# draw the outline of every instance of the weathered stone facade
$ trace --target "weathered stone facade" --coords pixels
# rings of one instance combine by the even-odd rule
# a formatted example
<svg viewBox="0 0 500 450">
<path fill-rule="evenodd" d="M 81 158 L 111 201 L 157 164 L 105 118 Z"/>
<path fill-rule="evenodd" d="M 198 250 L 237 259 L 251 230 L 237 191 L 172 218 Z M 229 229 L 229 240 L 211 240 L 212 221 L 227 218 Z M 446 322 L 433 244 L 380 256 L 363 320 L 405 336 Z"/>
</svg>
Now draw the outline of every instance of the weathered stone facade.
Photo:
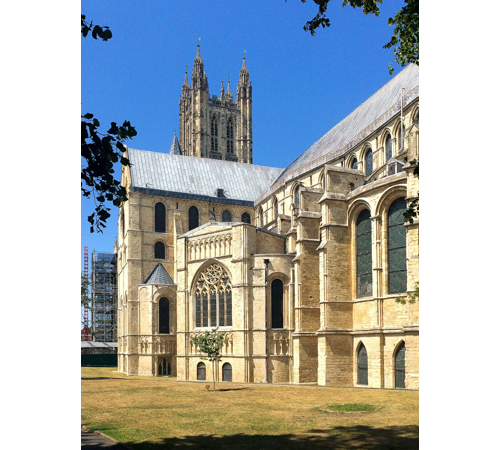
<svg viewBox="0 0 500 450">
<path fill-rule="evenodd" d="M 419 304 L 406 301 L 408 292 L 415 291 L 419 278 L 419 217 L 411 224 L 402 222 L 401 198 L 404 205 L 418 197 L 418 177 L 414 173 L 419 152 L 418 87 L 404 85 L 409 76 L 407 71 L 403 83 L 407 93 L 402 102 L 381 113 L 344 145 L 297 167 L 288 166 L 274 182 L 264 186 L 252 202 L 236 198 L 196 197 L 195 186 L 181 192 L 140 190 L 132 181 L 138 165 L 122 169 L 122 182 L 129 194 L 129 200 L 120 208 L 118 257 L 119 309 L 119 371 L 132 375 L 165 375 L 164 364 L 180 380 L 212 379 L 211 366 L 205 364 L 189 336 L 216 326 L 228 333 L 229 340 L 214 375 L 218 380 L 227 379 L 237 382 L 272 383 L 314 383 L 322 385 L 418 389 Z M 165 205 L 165 231 L 157 230 L 158 203 Z M 152 276 L 158 264 L 167 271 L 164 279 Z M 194 226 L 190 214 L 193 206 L 200 212 Z M 164 245 L 166 253 L 155 254 L 158 242 Z M 206 157 L 205 149 L 196 150 L 189 154 Z M 193 125 L 196 134 L 206 125 Z M 191 158 L 183 155 L 163 155 L 172 158 Z M 181 146 L 184 155 L 185 142 L 181 129 Z M 389 95 L 389 88 L 384 87 L 378 93 Z M 404 136 L 401 140 L 401 119 L 404 124 Z M 216 164 L 239 164 L 221 161 Z M 164 326 L 168 316 L 168 333 Z"/>
</svg>

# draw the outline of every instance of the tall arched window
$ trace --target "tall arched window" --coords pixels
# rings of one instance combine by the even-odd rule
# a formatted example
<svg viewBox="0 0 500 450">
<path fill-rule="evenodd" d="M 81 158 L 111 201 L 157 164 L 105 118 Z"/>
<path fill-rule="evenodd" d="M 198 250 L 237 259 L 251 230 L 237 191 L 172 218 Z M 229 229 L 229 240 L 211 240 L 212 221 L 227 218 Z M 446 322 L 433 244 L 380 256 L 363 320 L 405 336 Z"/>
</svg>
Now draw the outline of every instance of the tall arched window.
<svg viewBox="0 0 500 450">
<path fill-rule="evenodd" d="M 395 388 L 405 388 L 405 351 L 406 351 L 404 342 L 402 342 L 397 349 L 395 355 Z"/>
<path fill-rule="evenodd" d="M 159 334 L 170 334 L 169 306 L 169 300 L 163 296 L 159 301 Z"/>
<path fill-rule="evenodd" d="M 403 125 L 399 127 L 398 134 L 399 146 L 399 152 L 401 152 L 403 148 L 404 143 L 404 139 L 405 127 L 404 122 Z"/>
<path fill-rule="evenodd" d="M 277 219 L 278 217 L 279 212 L 278 201 L 276 198 L 274 201 L 274 218 Z"/>
<path fill-rule="evenodd" d="M 227 126 L 227 153 L 234 153 L 234 149 L 233 140 L 234 136 L 233 123 L 231 117 L 228 121 Z"/>
<path fill-rule="evenodd" d="M 159 202 L 155 204 L 155 232 L 166 232 L 166 212 L 165 205 L 161 202 Z"/>
<path fill-rule="evenodd" d="M 385 142 L 386 150 L 386 163 L 392 156 L 392 144 L 391 135 L 389 134 L 387 134 Z"/>
<path fill-rule="evenodd" d="M 373 160 L 372 151 L 373 150 L 369 149 L 366 151 L 365 158 L 365 175 L 370 175 L 373 171 Z"/>
<path fill-rule="evenodd" d="M 283 328 L 283 283 L 280 279 L 275 279 L 271 284 L 271 328 Z"/>
<path fill-rule="evenodd" d="M 197 366 L 197 380 L 206 380 L 206 367 L 204 363 L 203 362 L 199 362 Z"/>
<path fill-rule="evenodd" d="M 406 228 L 404 224 L 404 213 L 406 210 L 406 200 L 402 197 L 393 202 L 388 211 L 388 227 L 387 231 L 388 247 L 389 294 L 406 292 L 407 285 L 406 250 Z"/>
<path fill-rule="evenodd" d="M 299 205 L 300 199 L 299 195 L 300 185 L 299 185 L 295 188 L 294 195 L 294 201 L 295 205 Z"/>
<path fill-rule="evenodd" d="M 198 209 L 194 206 L 193 206 L 189 208 L 189 230 L 191 230 L 198 227 L 199 225 L 199 214 Z"/>
<path fill-rule="evenodd" d="M 250 213 L 244 212 L 242 215 L 241 221 L 248 224 L 251 224 L 251 218 L 249 214 Z"/>
<path fill-rule="evenodd" d="M 224 363 L 222 367 L 222 381 L 231 382 L 232 380 L 232 368 L 231 364 L 227 363 Z"/>
<path fill-rule="evenodd" d="M 262 228 L 264 225 L 264 215 L 262 207 L 259 209 L 259 213 L 260 227 Z"/>
<path fill-rule="evenodd" d="M 232 288 L 228 272 L 220 265 L 215 263 L 208 266 L 198 277 L 195 284 L 196 288 L 195 295 L 195 327 L 201 327 L 232 326 Z"/>
<path fill-rule="evenodd" d="M 156 242 L 154 248 L 154 258 L 157 259 L 165 259 L 165 246 L 163 242 Z"/>
<path fill-rule="evenodd" d="M 222 222 L 232 222 L 232 217 L 230 212 L 226 210 L 222 213 Z"/>
<path fill-rule="evenodd" d="M 357 282 L 357 297 L 364 297 L 372 295 L 372 250 L 371 227 L 371 221 L 369 209 L 364 209 L 359 215 L 356 224 L 356 260 Z"/>
<path fill-rule="evenodd" d="M 353 158 L 353 159 L 351 163 L 351 168 L 354 169 L 358 169 L 358 162 L 357 158 Z"/>
<path fill-rule="evenodd" d="M 214 115 L 211 122 L 211 150 L 214 151 L 218 151 L 218 122 L 216 116 Z"/>
<path fill-rule="evenodd" d="M 361 343 L 358 350 L 357 359 L 357 385 L 368 385 L 368 361 L 367 352 L 365 346 Z"/>
</svg>

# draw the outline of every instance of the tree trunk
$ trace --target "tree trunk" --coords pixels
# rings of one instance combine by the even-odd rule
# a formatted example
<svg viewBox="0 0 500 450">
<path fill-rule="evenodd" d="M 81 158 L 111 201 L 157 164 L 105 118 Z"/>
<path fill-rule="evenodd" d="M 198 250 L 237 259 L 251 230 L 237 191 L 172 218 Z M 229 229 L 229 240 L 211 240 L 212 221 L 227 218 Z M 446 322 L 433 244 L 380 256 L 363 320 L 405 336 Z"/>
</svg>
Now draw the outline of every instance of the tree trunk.
<svg viewBox="0 0 500 450">
<path fill-rule="evenodd" d="M 213 360 L 212 363 L 213 380 L 214 388 L 214 392 L 215 390 L 215 360 Z"/>
</svg>

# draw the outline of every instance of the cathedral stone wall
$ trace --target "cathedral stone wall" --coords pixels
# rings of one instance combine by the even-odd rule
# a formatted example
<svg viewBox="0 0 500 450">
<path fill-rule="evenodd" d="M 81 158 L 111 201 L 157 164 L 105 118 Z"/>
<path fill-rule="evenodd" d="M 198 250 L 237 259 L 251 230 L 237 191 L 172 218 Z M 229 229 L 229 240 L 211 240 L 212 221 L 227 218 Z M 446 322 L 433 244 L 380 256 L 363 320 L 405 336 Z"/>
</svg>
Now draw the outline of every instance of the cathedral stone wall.
<svg viewBox="0 0 500 450">
<path fill-rule="evenodd" d="M 214 376 L 211 363 L 203 358 L 191 340 L 194 335 L 216 327 L 228 333 L 221 360 L 215 365 L 215 380 L 229 377 L 233 382 L 313 384 L 365 388 L 396 388 L 419 389 L 419 302 L 410 303 L 407 296 L 417 291 L 419 278 L 419 219 L 399 225 L 400 240 L 396 251 L 406 256 L 397 274 L 406 280 L 406 289 L 391 290 L 390 268 L 389 229 L 389 211 L 394 202 L 404 199 L 407 204 L 418 198 L 419 178 L 415 172 L 419 153 L 418 96 L 409 97 L 403 111 L 405 135 L 401 142 L 401 112 L 394 106 L 366 130 L 350 140 L 341 152 L 328 159 L 311 160 L 276 180 L 272 186 L 263 186 L 261 195 L 254 202 L 226 198 L 220 200 L 184 193 L 147 194 L 133 190 L 130 166 L 122 169 L 122 183 L 127 189 L 129 200 L 120 207 L 117 251 L 118 291 L 118 371 L 132 375 L 164 375 L 166 369 L 180 380 L 212 382 Z M 244 61 L 234 103 L 231 91 L 221 87 L 221 97 L 209 97 L 207 81 L 199 51 L 194 66 L 191 87 L 186 76 L 181 103 L 181 148 L 185 155 L 226 159 L 227 121 L 231 115 L 235 126 L 235 154 L 239 162 L 252 162 L 251 87 Z M 169 300 L 170 332 L 159 333 L 161 297 Z M 155 205 L 165 206 L 165 232 L 155 231 Z M 210 149 L 212 117 L 218 120 L 218 156 Z M 165 246 L 165 258 L 158 258 L 154 250 L 159 243 Z M 195 206 L 199 220 L 194 226 L 189 214 Z M 225 210 L 231 214 L 231 222 L 222 222 Z M 243 212 L 250 215 L 250 224 L 242 223 Z M 390 140 L 393 153 L 387 157 L 387 144 Z M 362 234 L 358 225 L 362 222 L 368 231 Z"/>
</svg>

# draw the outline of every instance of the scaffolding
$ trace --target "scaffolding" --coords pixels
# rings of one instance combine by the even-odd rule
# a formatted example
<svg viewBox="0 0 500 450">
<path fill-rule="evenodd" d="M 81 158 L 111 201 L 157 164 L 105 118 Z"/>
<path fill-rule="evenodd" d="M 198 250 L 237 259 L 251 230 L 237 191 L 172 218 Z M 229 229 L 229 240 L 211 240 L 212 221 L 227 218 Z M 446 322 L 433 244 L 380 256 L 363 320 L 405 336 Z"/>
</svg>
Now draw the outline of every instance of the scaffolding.
<svg viewBox="0 0 500 450">
<path fill-rule="evenodd" d="M 117 295 L 116 272 L 116 257 L 115 253 L 97 252 L 93 249 L 92 256 L 92 278 L 91 282 L 92 292 L 92 330 L 95 342 L 116 342 L 117 337 L 116 328 L 116 305 Z"/>
</svg>

